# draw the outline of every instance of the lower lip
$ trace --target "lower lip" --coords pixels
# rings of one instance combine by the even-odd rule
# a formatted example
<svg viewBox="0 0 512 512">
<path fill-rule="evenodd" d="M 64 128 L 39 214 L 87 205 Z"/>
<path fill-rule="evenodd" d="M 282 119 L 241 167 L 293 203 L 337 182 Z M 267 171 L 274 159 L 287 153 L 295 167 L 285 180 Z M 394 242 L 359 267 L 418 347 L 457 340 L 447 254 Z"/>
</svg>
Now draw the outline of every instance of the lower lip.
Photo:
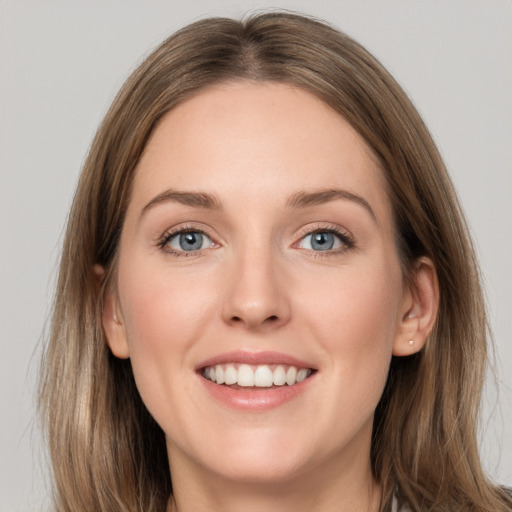
<svg viewBox="0 0 512 512">
<path fill-rule="evenodd" d="M 257 388 L 253 387 L 244 389 L 234 389 L 227 386 L 214 383 L 200 375 L 198 375 L 209 394 L 218 401 L 232 408 L 247 411 L 264 411 L 276 408 L 295 399 L 307 389 L 315 375 L 314 374 L 304 380 L 291 386 L 284 386 L 272 388 Z"/>
</svg>

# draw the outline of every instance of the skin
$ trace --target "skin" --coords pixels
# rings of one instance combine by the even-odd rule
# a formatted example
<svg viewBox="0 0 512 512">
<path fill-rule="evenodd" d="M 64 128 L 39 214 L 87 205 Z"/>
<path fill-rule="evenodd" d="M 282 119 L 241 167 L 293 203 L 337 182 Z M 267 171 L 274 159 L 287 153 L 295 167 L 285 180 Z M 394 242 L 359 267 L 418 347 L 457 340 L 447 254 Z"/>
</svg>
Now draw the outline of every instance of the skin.
<svg viewBox="0 0 512 512">
<path fill-rule="evenodd" d="M 307 92 L 282 84 L 239 82 L 208 88 L 168 113 L 156 128 L 139 163 L 121 237 L 116 289 L 107 294 L 103 321 L 109 345 L 116 356 L 131 359 L 137 385 L 144 402 L 165 433 L 174 491 L 168 510 L 191 511 L 364 511 L 379 510 L 380 489 L 371 476 L 369 453 L 373 414 L 384 387 L 392 354 L 409 355 L 421 349 L 434 321 L 437 304 L 436 275 L 430 260 L 421 259 L 415 267 L 412 290 L 405 286 L 395 243 L 391 207 L 382 170 L 366 144 L 342 117 Z M 277 351 L 305 361 L 317 371 L 296 398 L 268 411 L 243 412 L 220 403 L 206 392 L 196 366 L 210 357 L 237 349 L 252 351 Z M 351 198 L 337 198 L 301 207 L 286 206 L 294 194 L 335 188 L 352 193 L 367 203 Z M 154 201 L 168 189 L 213 194 L 219 204 L 217 209 L 182 204 L 172 199 Z M 180 251 L 178 237 L 161 244 L 168 232 L 185 228 L 205 232 L 208 238 L 200 251 Z M 331 251 L 313 250 L 309 233 L 337 229 L 352 242 L 340 238 Z"/>
</svg>

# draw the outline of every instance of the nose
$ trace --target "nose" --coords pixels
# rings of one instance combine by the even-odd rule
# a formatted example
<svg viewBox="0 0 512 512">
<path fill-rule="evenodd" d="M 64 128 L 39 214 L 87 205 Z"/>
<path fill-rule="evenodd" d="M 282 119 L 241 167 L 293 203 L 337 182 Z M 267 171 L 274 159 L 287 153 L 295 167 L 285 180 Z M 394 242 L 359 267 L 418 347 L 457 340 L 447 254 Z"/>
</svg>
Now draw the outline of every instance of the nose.
<svg viewBox="0 0 512 512">
<path fill-rule="evenodd" d="M 233 326 L 239 326 L 254 331 L 262 331 L 283 326 L 289 321 L 291 312 L 286 279 L 286 274 L 278 263 L 276 256 L 272 254 L 271 248 L 264 249 L 251 247 L 248 248 L 236 257 L 234 264 L 230 265 L 229 282 L 222 313 L 224 321 Z"/>
</svg>

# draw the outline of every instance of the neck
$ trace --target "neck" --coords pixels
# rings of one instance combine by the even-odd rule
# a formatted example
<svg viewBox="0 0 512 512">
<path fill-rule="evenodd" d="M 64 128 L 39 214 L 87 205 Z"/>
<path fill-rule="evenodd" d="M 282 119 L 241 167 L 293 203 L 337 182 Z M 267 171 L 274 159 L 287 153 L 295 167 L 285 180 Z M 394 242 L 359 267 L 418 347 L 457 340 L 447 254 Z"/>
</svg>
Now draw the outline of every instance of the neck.
<svg viewBox="0 0 512 512">
<path fill-rule="evenodd" d="M 296 512 L 378 512 L 381 496 L 381 487 L 373 480 L 369 462 L 363 464 L 358 461 L 347 466 L 340 467 L 335 460 L 331 464 L 325 465 L 321 470 L 317 467 L 286 481 L 270 482 L 243 482 L 230 480 L 197 468 L 190 472 L 181 467 L 181 472 L 172 473 L 174 493 L 169 502 L 167 512 L 238 512 L 242 510 L 246 512 L 281 512 L 289 510 Z"/>
</svg>

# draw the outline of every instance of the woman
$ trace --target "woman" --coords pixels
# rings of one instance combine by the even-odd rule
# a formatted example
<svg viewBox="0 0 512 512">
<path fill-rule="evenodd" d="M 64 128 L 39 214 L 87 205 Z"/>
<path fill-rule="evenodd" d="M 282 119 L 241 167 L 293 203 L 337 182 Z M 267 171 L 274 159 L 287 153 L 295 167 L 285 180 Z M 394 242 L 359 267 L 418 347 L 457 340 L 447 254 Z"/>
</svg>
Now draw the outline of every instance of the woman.
<svg viewBox="0 0 512 512">
<path fill-rule="evenodd" d="M 56 510 L 289 510 L 510 510 L 511 499 L 485 479 L 479 461 L 476 439 L 476 418 L 486 359 L 486 320 L 474 252 L 450 181 L 426 127 L 405 94 L 380 64 L 353 40 L 320 22 L 296 15 L 273 13 L 238 21 L 214 18 L 190 25 L 165 41 L 128 79 L 100 127 L 84 167 L 68 223 L 41 395 L 55 477 Z"/>
</svg>

